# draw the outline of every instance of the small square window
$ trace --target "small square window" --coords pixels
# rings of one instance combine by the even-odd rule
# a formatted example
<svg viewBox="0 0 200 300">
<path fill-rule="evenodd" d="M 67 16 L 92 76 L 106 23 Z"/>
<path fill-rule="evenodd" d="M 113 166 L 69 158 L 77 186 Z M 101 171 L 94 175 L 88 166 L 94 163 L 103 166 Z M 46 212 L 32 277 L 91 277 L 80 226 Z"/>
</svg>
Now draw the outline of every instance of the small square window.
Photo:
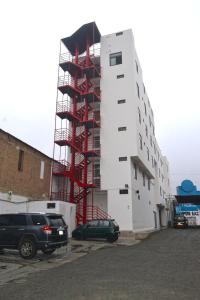
<svg viewBox="0 0 200 300">
<path fill-rule="evenodd" d="M 122 64 L 122 52 L 120 52 L 116 53 L 110 54 L 110 66 L 113 66 L 117 65 Z"/>
<path fill-rule="evenodd" d="M 119 192 L 121 194 L 128 194 L 128 189 L 120 189 Z"/>
<path fill-rule="evenodd" d="M 116 35 L 117 36 L 123 35 L 123 32 L 117 32 Z"/>
<path fill-rule="evenodd" d="M 123 126 L 125 127 L 118 127 L 118 131 L 126 131 L 127 129 L 127 127 Z"/>
<path fill-rule="evenodd" d="M 119 161 L 121 162 L 122 161 L 127 161 L 127 157 L 119 157 Z"/>
<path fill-rule="evenodd" d="M 122 104 L 127 102 L 126 101 L 125 99 L 120 99 L 119 101 L 118 99 L 118 104 Z"/>
<path fill-rule="evenodd" d="M 117 75 L 117 79 L 124 78 L 124 74 L 119 74 L 121 75 Z"/>
</svg>

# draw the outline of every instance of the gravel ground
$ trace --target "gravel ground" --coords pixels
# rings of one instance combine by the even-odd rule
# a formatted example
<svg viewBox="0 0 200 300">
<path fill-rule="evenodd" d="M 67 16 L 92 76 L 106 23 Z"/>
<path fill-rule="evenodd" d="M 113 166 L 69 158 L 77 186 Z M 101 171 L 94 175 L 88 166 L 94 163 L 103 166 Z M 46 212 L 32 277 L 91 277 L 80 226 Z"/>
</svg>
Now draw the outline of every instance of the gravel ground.
<svg viewBox="0 0 200 300">
<path fill-rule="evenodd" d="M 160 300 L 164 299 L 168 300 L 183 299 L 200 300 L 200 229 L 192 229 L 180 230 L 170 229 L 152 234 L 147 240 L 133 246 L 122 246 L 112 247 L 90 252 L 89 254 L 69 263 L 36 274 L 29 275 L 25 281 L 12 282 L 0 288 L 0 300 L 21 300 L 26 299 L 33 300 L 49 300 L 53 299 L 64 300 L 80 300 L 91 299 L 96 300 L 100 299 L 107 300 L 127 299 L 140 300 Z"/>
</svg>

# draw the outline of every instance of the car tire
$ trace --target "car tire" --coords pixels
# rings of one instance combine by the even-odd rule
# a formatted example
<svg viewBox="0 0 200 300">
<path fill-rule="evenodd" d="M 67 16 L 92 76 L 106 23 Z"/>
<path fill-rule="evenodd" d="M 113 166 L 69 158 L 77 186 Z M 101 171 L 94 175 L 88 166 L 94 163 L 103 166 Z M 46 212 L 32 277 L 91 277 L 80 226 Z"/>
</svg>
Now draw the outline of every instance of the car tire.
<svg viewBox="0 0 200 300">
<path fill-rule="evenodd" d="M 52 248 L 48 249 L 42 249 L 42 252 L 47 255 L 51 255 L 54 251 L 55 253 L 56 248 Z"/>
<path fill-rule="evenodd" d="M 108 236 L 107 241 L 112 243 L 118 240 L 118 236 Z"/>
<path fill-rule="evenodd" d="M 19 252 L 21 257 L 25 259 L 31 259 L 36 255 L 37 251 L 36 245 L 33 239 L 29 238 L 24 238 L 26 239 L 23 239 L 19 246 Z"/>
</svg>

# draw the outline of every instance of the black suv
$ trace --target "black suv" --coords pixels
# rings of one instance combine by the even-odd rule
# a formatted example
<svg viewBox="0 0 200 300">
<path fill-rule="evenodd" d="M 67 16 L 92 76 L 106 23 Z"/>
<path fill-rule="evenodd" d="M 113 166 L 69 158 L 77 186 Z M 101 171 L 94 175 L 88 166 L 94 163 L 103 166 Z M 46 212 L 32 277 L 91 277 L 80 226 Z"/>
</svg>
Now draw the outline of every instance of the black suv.
<svg viewBox="0 0 200 300">
<path fill-rule="evenodd" d="M 113 242 L 117 240 L 120 234 L 119 227 L 115 220 L 111 219 L 95 219 L 97 220 L 93 220 L 89 221 L 85 224 L 78 226 L 72 233 L 72 237 L 78 239 L 97 238 L 106 238 L 109 242 Z"/>
<path fill-rule="evenodd" d="M 26 213 L 18 213 L 14 214 L 0 214 L 0 250 L 3 250 L 3 248 L 12 249 L 18 249 L 20 254 L 23 258 L 28 259 L 32 258 L 36 255 L 37 250 L 41 250 L 46 254 L 50 254 L 54 252 L 57 248 L 66 245 L 68 241 L 68 235 L 67 226 L 63 220 L 62 215 L 58 214 L 54 214 Z"/>
</svg>

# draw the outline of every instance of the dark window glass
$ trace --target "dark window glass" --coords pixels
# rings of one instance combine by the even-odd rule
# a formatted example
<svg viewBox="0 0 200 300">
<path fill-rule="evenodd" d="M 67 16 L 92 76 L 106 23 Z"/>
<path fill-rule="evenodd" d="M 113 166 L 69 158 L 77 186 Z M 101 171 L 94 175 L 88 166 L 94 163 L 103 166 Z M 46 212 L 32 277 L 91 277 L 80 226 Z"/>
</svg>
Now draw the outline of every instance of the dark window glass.
<svg viewBox="0 0 200 300">
<path fill-rule="evenodd" d="M 127 161 L 127 157 L 119 157 L 119 161 Z"/>
<path fill-rule="evenodd" d="M 47 204 L 47 209 L 57 208 L 56 207 L 56 203 L 50 203 L 52 202 L 48 203 Z"/>
<path fill-rule="evenodd" d="M 110 66 L 112 66 L 122 64 L 122 52 L 120 52 L 116 53 L 110 54 Z"/>
<path fill-rule="evenodd" d="M 148 179 L 148 190 L 150 190 L 150 179 Z"/>
<path fill-rule="evenodd" d="M 118 131 L 126 131 L 127 129 L 127 127 L 123 126 L 125 127 L 118 127 Z"/>
<path fill-rule="evenodd" d="M 99 226 L 102 227 L 109 227 L 110 223 L 108 220 L 99 220 Z"/>
<path fill-rule="evenodd" d="M 19 150 L 18 166 L 18 170 L 21 171 L 23 171 L 23 167 L 24 157 L 24 151 L 23 150 Z"/>
<path fill-rule="evenodd" d="M 117 75 L 117 79 L 124 78 L 124 74 L 119 74 L 121 75 Z"/>
<path fill-rule="evenodd" d="M 120 189 L 119 192 L 121 194 L 128 194 L 128 189 Z"/>
<path fill-rule="evenodd" d="M 126 102 L 126 100 L 124 99 L 120 99 L 122 100 L 118 100 L 118 104 L 122 104 Z"/>
<path fill-rule="evenodd" d="M 143 186 L 145 186 L 145 173 L 142 173 L 143 181 Z"/>
<path fill-rule="evenodd" d="M 26 216 L 24 215 L 13 215 L 9 218 L 11 218 L 11 224 L 9 225 L 14 226 L 23 226 L 27 224 L 26 220 Z"/>
<path fill-rule="evenodd" d="M 40 215 L 32 215 L 31 218 L 34 225 L 43 225 L 47 224 L 46 220 L 45 220 L 44 216 Z"/>
<path fill-rule="evenodd" d="M 117 32 L 116 35 L 117 36 L 123 35 L 123 32 Z"/>
<path fill-rule="evenodd" d="M 8 215 L 1 215 L 0 218 L 0 226 L 6 226 L 10 225 L 10 216 Z"/>
<path fill-rule="evenodd" d="M 64 220 L 63 219 L 61 216 L 50 216 L 46 217 L 49 219 L 50 226 L 64 226 L 65 224 Z"/>
<path fill-rule="evenodd" d="M 140 92 L 138 83 L 136 83 L 137 87 L 137 90 L 138 98 L 140 98 Z"/>
<path fill-rule="evenodd" d="M 98 227 L 99 223 L 98 225 L 99 221 L 98 220 L 95 220 L 88 222 L 89 227 Z"/>
<path fill-rule="evenodd" d="M 137 166 L 134 162 L 134 177 L 137 181 Z"/>
<path fill-rule="evenodd" d="M 138 66 L 137 61 L 135 61 L 137 73 L 138 73 L 139 69 Z"/>
</svg>

